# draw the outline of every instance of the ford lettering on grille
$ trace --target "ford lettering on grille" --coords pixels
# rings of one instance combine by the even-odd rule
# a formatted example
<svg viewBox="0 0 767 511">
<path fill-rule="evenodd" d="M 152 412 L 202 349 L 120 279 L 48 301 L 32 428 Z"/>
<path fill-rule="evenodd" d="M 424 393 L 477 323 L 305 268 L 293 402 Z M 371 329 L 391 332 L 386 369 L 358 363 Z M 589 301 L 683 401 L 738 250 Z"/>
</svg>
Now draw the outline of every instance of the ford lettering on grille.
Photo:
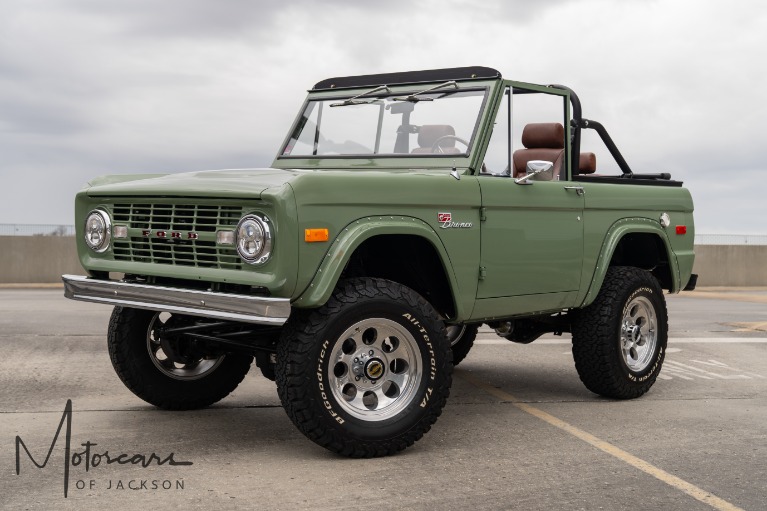
<svg viewBox="0 0 767 511">
<path fill-rule="evenodd" d="M 198 233 L 194 232 L 188 232 L 184 233 L 177 231 L 157 231 L 155 235 L 158 238 L 184 239 L 195 240 L 199 238 Z M 142 237 L 152 237 L 152 230 L 142 230 Z"/>
</svg>

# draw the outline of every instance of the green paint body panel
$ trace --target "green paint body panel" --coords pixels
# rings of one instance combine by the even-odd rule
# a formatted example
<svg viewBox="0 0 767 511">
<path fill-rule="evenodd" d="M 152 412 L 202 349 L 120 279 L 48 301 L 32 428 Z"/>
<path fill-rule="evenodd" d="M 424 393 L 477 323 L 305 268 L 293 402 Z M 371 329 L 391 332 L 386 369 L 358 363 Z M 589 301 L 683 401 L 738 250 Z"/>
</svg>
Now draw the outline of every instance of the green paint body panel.
<svg viewBox="0 0 767 511">
<path fill-rule="evenodd" d="M 447 169 L 436 171 L 389 172 L 373 171 L 329 171 L 305 173 L 291 183 L 296 196 L 300 198 L 298 205 L 298 225 L 301 236 L 306 228 L 327 228 L 333 241 L 330 247 L 325 243 L 302 243 L 297 289 L 306 291 L 294 304 L 301 307 L 315 307 L 324 303 L 337 281 L 342 265 L 333 272 L 319 272 L 325 259 L 346 263 L 356 247 L 373 235 L 400 234 L 422 236 L 439 252 L 450 282 L 456 304 L 461 311 L 470 312 L 476 291 L 480 245 L 479 212 L 481 198 L 476 178 L 469 176 L 458 181 L 450 176 Z M 456 221 L 473 223 L 474 227 L 465 229 L 441 229 L 437 213 L 449 209 Z"/>
<path fill-rule="evenodd" d="M 693 207 L 691 196 L 686 189 L 674 187 L 585 183 L 581 181 L 584 191 L 585 204 L 584 219 L 584 259 L 581 288 L 578 298 L 581 307 L 590 304 L 597 294 L 616 246 L 624 235 L 632 232 L 656 234 L 662 241 L 669 260 L 673 284 L 672 292 L 679 292 L 686 284 L 690 277 L 694 260 L 693 245 L 694 236 Z M 660 216 L 666 212 L 672 220 L 667 228 L 660 227 Z M 688 232 L 683 237 L 675 234 L 676 225 L 686 226 Z"/>
<path fill-rule="evenodd" d="M 88 271 L 115 272 L 152 277 L 166 277 L 196 281 L 237 284 L 266 288 L 275 297 L 291 297 L 295 289 L 298 264 L 298 242 L 294 234 L 297 230 L 295 201 L 292 188 L 288 186 L 272 189 L 267 193 L 259 194 L 260 198 L 221 199 L 215 188 L 209 188 L 207 198 L 183 196 L 175 196 L 180 190 L 173 190 L 173 196 L 168 192 L 151 194 L 143 189 L 137 198 L 109 191 L 106 186 L 82 190 L 76 195 L 75 204 L 77 250 L 82 266 Z M 112 212 L 116 204 L 123 204 L 127 201 L 150 204 L 164 203 L 177 204 L 193 204 L 216 206 L 228 204 L 242 208 L 243 214 L 253 212 L 264 213 L 272 219 L 275 233 L 274 257 L 259 267 L 244 264 L 238 270 L 162 264 L 116 260 L 113 244 L 104 253 L 96 253 L 88 248 L 84 241 L 84 221 L 89 211 L 99 208 Z M 215 233 L 200 233 L 200 240 L 215 242 Z"/>
<path fill-rule="evenodd" d="M 694 228 L 692 198 L 684 187 L 600 183 L 597 177 L 592 180 L 535 182 L 531 185 L 517 185 L 512 178 L 479 175 L 505 87 L 511 86 L 569 98 L 568 91 L 500 79 L 459 82 L 459 88 L 485 89 L 486 94 L 468 154 L 367 158 L 352 157 L 276 158 L 271 168 L 227 170 L 161 175 L 106 176 L 92 180 L 76 197 L 76 224 L 78 253 L 85 270 L 251 286 L 266 289 L 271 296 L 291 299 L 294 308 L 318 307 L 326 302 L 356 248 L 374 236 L 405 235 L 421 237 L 435 249 L 453 297 L 457 321 L 474 322 L 549 312 L 588 305 L 596 297 L 615 249 L 627 233 L 648 233 L 658 237 L 665 248 L 672 276 L 671 292 L 684 288 L 692 273 Z M 144 206 L 161 205 L 230 206 L 242 209 L 242 214 L 257 213 L 268 216 L 275 236 L 270 260 L 259 266 L 244 264 L 224 268 L 187 265 L 177 258 L 170 264 L 117 259 L 113 247 L 100 254 L 89 249 L 84 242 L 84 220 L 90 210 L 101 208 L 113 215 L 115 206 L 129 203 Z M 309 98 L 346 98 L 367 91 L 367 86 L 360 89 L 312 91 Z M 330 239 L 326 242 L 305 243 L 304 230 L 328 229 Z M 198 238 L 220 253 L 235 249 L 216 244 L 216 231 L 205 231 Z M 393 92 L 424 90 L 435 83 L 393 86 Z M 437 215 L 448 212 L 461 227 L 446 228 Z M 234 230 L 237 219 L 228 220 L 215 230 Z M 671 217 L 671 225 L 662 228 L 658 219 L 665 212 Z M 675 225 L 686 225 L 687 235 L 676 235 Z M 129 231 L 140 243 L 140 228 Z M 565 148 L 566 162 L 571 158 L 569 146 Z M 570 140 L 570 126 L 566 124 L 566 139 Z M 565 187 L 582 187 L 582 193 Z M 570 116 L 569 102 L 563 115 Z M 450 176 L 453 169 L 461 179 Z"/>
<path fill-rule="evenodd" d="M 442 260 L 450 264 L 451 260 L 446 248 L 433 228 L 422 220 L 412 217 L 382 215 L 361 218 L 344 228 L 343 233 L 334 240 L 330 250 L 326 254 L 306 290 L 293 304 L 298 307 L 315 307 L 326 302 L 333 290 L 346 264 L 353 253 L 363 242 L 375 236 L 396 235 L 411 235 L 427 239 L 436 250 Z M 469 317 L 471 311 L 465 309 L 473 305 L 476 282 L 476 272 L 467 271 L 457 275 L 451 266 L 443 266 L 449 282 L 449 286 L 453 294 L 458 317 Z"/>
</svg>

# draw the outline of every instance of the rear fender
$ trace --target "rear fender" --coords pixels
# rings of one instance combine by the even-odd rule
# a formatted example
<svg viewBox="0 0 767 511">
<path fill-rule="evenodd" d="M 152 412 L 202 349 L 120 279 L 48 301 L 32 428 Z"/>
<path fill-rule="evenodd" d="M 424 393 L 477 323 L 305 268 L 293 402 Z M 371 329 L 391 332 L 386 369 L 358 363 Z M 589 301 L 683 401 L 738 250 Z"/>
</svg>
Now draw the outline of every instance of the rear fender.
<svg viewBox="0 0 767 511">
<path fill-rule="evenodd" d="M 644 218 L 625 218 L 614 223 L 610 228 L 604 240 L 593 276 L 587 292 L 580 307 L 586 307 L 594 301 L 601 287 L 611 260 L 618 244 L 625 235 L 632 233 L 647 233 L 656 235 L 662 240 L 669 263 L 671 274 L 672 287 L 671 292 L 676 293 L 681 289 L 681 281 L 678 261 L 665 231 L 657 221 Z"/>
</svg>

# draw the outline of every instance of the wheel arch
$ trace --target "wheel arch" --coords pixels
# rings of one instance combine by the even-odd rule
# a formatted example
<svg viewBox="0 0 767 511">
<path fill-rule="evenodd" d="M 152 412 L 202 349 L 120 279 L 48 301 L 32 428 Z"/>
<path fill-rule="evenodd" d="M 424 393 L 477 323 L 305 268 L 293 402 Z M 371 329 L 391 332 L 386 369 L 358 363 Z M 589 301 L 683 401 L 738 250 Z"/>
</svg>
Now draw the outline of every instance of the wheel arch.
<svg viewBox="0 0 767 511">
<path fill-rule="evenodd" d="M 618 221 L 612 225 L 604 239 L 591 282 L 581 307 L 587 306 L 594 301 L 603 283 L 608 268 L 612 266 L 632 266 L 650 271 L 661 282 L 661 287 L 673 293 L 680 291 L 680 274 L 677 260 L 665 231 L 658 222 L 645 218 L 626 218 Z"/>
<path fill-rule="evenodd" d="M 343 276 L 385 278 L 412 288 L 433 304 L 438 311 L 451 317 L 465 317 L 465 306 L 458 299 L 458 284 L 447 252 L 440 238 L 428 224 L 415 217 L 386 217 L 360 218 L 346 226 L 332 243 L 309 285 L 299 297 L 292 302 L 294 306 L 302 308 L 318 307 L 327 302 L 338 282 Z M 408 267 L 414 264 L 429 271 L 419 275 L 410 271 L 401 273 L 391 270 L 391 266 Z M 387 253 L 379 259 L 372 259 L 363 257 L 385 247 Z"/>
</svg>

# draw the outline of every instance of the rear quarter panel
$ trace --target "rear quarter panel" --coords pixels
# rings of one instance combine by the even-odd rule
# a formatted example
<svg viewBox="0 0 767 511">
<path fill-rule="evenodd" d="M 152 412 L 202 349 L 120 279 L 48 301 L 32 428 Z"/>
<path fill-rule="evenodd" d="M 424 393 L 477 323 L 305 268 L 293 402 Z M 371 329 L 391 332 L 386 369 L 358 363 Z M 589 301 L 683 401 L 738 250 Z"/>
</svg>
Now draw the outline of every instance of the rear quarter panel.
<svg viewBox="0 0 767 511">
<path fill-rule="evenodd" d="M 678 292 L 689 280 L 694 260 L 693 246 L 694 242 L 693 202 L 688 189 L 678 187 L 661 186 L 601 184 L 601 183 L 582 183 L 585 191 L 584 228 L 584 256 L 581 292 L 579 298 L 588 299 L 585 305 L 592 299 L 601 284 L 606 264 L 610 262 L 611 252 L 618 240 L 613 239 L 629 232 L 654 232 L 660 235 L 670 252 L 669 259 L 675 279 L 674 292 Z M 666 212 L 671 219 L 670 225 L 665 228 L 660 225 L 660 216 Z M 676 225 L 686 226 L 687 232 L 683 235 L 676 235 Z"/>
</svg>

